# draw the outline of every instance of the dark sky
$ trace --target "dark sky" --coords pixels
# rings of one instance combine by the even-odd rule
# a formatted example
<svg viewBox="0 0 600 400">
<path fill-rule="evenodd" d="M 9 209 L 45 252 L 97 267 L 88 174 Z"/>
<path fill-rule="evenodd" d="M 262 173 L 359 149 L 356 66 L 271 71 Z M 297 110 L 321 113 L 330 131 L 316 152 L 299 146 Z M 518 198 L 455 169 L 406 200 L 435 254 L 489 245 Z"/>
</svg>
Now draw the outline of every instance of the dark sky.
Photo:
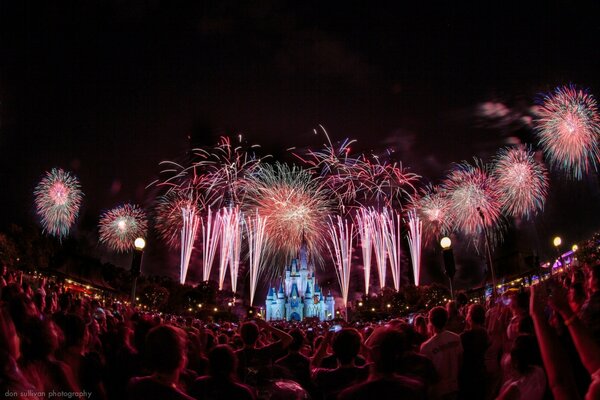
<svg viewBox="0 0 600 400">
<path fill-rule="evenodd" d="M 360 149 L 396 148 L 405 164 L 435 183 L 454 162 L 477 155 L 486 159 L 513 136 L 532 140 L 524 117 L 538 95 L 560 84 L 575 83 L 600 96 L 598 44 L 600 15 L 598 2 L 570 3 L 551 1 L 541 7 L 513 6 L 480 2 L 476 6 L 455 0 L 418 8 L 413 2 L 396 2 L 392 7 L 353 6 L 346 2 L 249 2 L 105 1 L 0 1 L 0 6 L 0 170 L 2 186 L 1 224 L 33 222 L 32 189 L 45 170 L 57 166 L 74 170 L 80 177 L 86 196 L 79 229 L 92 230 L 100 211 L 125 201 L 144 203 L 149 195 L 143 188 L 157 176 L 159 160 L 179 158 L 191 143 L 212 144 L 221 133 L 242 133 L 252 142 L 263 144 L 266 153 L 280 155 L 290 146 L 321 145 L 323 138 L 313 136 L 312 129 L 323 123 L 333 138 L 356 138 Z M 598 228 L 598 180 L 595 175 L 583 182 L 567 182 L 554 175 L 547 212 L 537 224 L 541 238 L 559 232 L 573 243 Z M 502 118 L 491 118 L 490 107 L 503 107 Z"/>
</svg>

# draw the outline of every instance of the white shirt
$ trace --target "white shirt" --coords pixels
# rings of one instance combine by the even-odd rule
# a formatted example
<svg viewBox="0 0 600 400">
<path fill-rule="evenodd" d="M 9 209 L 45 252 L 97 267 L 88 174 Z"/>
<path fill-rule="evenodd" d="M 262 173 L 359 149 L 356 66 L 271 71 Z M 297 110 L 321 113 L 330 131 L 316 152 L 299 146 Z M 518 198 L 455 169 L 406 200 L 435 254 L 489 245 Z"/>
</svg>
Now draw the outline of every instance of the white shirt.
<svg viewBox="0 0 600 400">
<path fill-rule="evenodd" d="M 440 396 L 458 391 L 458 376 L 461 364 L 463 349 L 459 335 L 448 331 L 442 331 L 431 338 L 422 344 L 420 349 L 421 353 L 431 359 L 438 374 L 440 379 L 433 389 L 435 395 Z"/>
</svg>

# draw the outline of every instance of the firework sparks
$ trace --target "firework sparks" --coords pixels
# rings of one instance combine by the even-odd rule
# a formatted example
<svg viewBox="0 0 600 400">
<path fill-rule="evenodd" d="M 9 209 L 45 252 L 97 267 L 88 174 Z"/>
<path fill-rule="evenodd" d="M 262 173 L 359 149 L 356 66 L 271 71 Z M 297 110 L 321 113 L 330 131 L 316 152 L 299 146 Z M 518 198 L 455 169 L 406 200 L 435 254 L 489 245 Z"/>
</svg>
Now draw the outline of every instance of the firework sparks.
<svg viewBox="0 0 600 400">
<path fill-rule="evenodd" d="M 197 214 L 195 207 L 186 206 L 181 209 L 183 223 L 181 230 L 181 250 L 180 273 L 180 283 L 184 285 L 186 277 L 195 240 L 197 231 L 200 223 L 200 219 Z"/>
<path fill-rule="evenodd" d="M 529 217 L 543 210 L 548 189 L 549 181 L 545 167 L 534 159 L 533 153 L 522 148 L 514 148 L 510 149 L 501 149 L 496 158 L 493 171 L 493 175 L 497 182 L 501 194 L 500 198 L 505 214 L 514 217 Z"/>
<path fill-rule="evenodd" d="M 210 279 L 210 275 L 216 252 L 219 241 L 219 237 L 221 233 L 220 219 L 217 212 L 212 212 L 209 207 L 206 217 L 201 219 L 202 227 L 203 260 L 203 281 L 207 281 Z"/>
<path fill-rule="evenodd" d="M 441 236 L 448 233 L 452 224 L 450 214 L 450 202 L 445 193 L 436 186 L 428 186 L 423 191 L 419 197 L 415 199 L 413 204 L 418 213 L 419 218 L 423 224 L 423 231 L 425 234 L 425 242 L 434 241 L 438 240 Z"/>
<path fill-rule="evenodd" d="M 449 204 L 449 212 L 455 228 L 471 238 L 476 238 L 487 228 L 491 235 L 490 239 L 495 239 L 495 234 L 499 232 L 501 221 L 501 209 L 500 194 L 495 181 L 488 172 L 488 167 L 479 160 L 475 160 L 475 165 L 464 162 L 456 166 L 443 183 L 443 187 L 448 196 Z"/>
<path fill-rule="evenodd" d="M 130 204 L 125 204 L 104 212 L 100 218 L 99 229 L 100 241 L 105 244 L 110 248 L 118 252 L 125 252 L 133 249 L 135 239 L 139 237 L 145 238 L 147 227 L 147 219 L 145 213 L 139 206 Z"/>
<path fill-rule="evenodd" d="M 545 97 L 539 111 L 536 127 L 539 143 L 550 162 L 551 166 L 563 170 L 576 179 L 580 179 L 592 168 L 596 168 L 600 154 L 598 141 L 600 134 L 600 121 L 595 98 L 590 94 L 573 86 L 555 88 L 554 93 Z"/>
<path fill-rule="evenodd" d="M 219 270 L 219 290 L 223 290 L 224 283 L 230 256 L 231 236 L 231 229 L 232 209 L 227 208 L 223 208 L 219 215 L 221 231 Z"/>
<path fill-rule="evenodd" d="M 368 295 L 369 291 L 370 281 L 371 259 L 373 243 L 372 242 L 372 237 L 373 223 L 372 218 L 368 209 L 362 207 L 357 210 L 356 217 L 356 221 L 361 242 L 361 246 L 363 259 L 365 290 L 365 294 Z"/>
<path fill-rule="evenodd" d="M 342 296 L 344 307 L 347 307 L 348 293 L 350 281 L 352 255 L 353 247 L 353 224 L 349 221 L 344 221 L 342 217 L 338 215 L 335 219 L 329 216 L 329 233 L 332 244 L 326 243 L 335 265 Z"/>
<path fill-rule="evenodd" d="M 318 179 L 314 179 L 308 171 L 278 163 L 274 165 L 263 164 L 247 181 L 245 189 L 246 193 L 246 203 L 245 207 L 253 212 L 257 209 L 261 216 L 267 218 L 266 227 L 266 236 L 267 246 L 264 254 L 275 264 L 279 265 L 294 257 L 304 240 L 311 255 L 317 256 L 326 236 L 327 228 L 327 219 L 331 211 L 332 205 L 328 190 L 321 185 Z"/>
<path fill-rule="evenodd" d="M 422 226 L 422 222 L 420 219 L 416 210 L 412 208 L 408 213 L 409 230 L 408 234 L 409 248 L 411 255 L 411 259 L 412 263 L 415 286 L 419 286 L 420 280 L 421 258 L 421 248 Z"/>
<path fill-rule="evenodd" d="M 382 221 L 382 215 L 373 209 L 370 210 L 371 215 L 372 227 L 371 225 L 372 231 L 373 245 L 375 256 L 378 273 L 378 276 L 381 290 L 385 287 L 386 281 L 387 257 L 387 247 L 386 242 L 385 227 Z"/>
<path fill-rule="evenodd" d="M 401 215 L 393 210 L 388 210 L 387 208 L 380 214 L 381 228 L 384 234 L 385 244 L 390 262 L 394 287 L 397 292 L 400 288 L 401 278 L 401 231 Z"/>
<path fill-rule="evenodd" d="M 78 215 L 83 195 L 78 179 L 71 173 L 58 168 L 54 168 L 48 172 L 36 187 L 34 192 L 36 208 L 37 213 L 40 217 L 44 231 L 61 239 L 67 236 Z"/>
<path fill-rule="evenodd" d="M 250 285 L 250 305 L 252 307 L 258 280 L 261 275 L 264 265 L 261 258 L 264 247 L 264 243 L 266 222 L 266 218 L 261 217 L 257 211 L 254 217 L 248 217 L 246 221 L 249 255 Z"/>
<path fill-rule="evenodd" d="M 239 271 L 240 259 L 241 254 L 242 234 L 243 215 L 240 213 L 238 208 L 234 208 L 229 221 L 229 234 L 228 234 L 230 242 L 229 251 L 229 266 L 232 292 L 235 294 L 237 287 L 237 283 Z"/>
</svg>

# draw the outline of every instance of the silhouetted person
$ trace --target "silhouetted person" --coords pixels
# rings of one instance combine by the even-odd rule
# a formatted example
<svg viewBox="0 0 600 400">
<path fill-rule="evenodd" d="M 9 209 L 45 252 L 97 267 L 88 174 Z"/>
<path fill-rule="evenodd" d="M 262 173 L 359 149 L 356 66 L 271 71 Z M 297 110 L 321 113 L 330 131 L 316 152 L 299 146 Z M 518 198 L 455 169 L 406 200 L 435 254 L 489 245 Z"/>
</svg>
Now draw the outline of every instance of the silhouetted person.
<svg viewBox="0 0 600 400">
<path fill-rule="evenodd" d="M 463 351 L 460 337 L 454 333 L 445 330 L 448 314 L 446 310 L 442 307 L 434 307 L 429 313 L 429 328 L 432 335 L 430 339 L 425 342 L 421 345 L 421 353 L 431 359 L 435 367 L 440 380 L 433 387 L 431 393 L 432 399 L 456 399 L 458 394 L 458 374 L 461 364 Z"/>
<path fill-rule="evenodd" d="M 342 391 L 337 399 L 343 400 L 376 399 L 405 399 L 410 400 L 424 398 L 424 389 L 421 382 L 395 373 L 398 363 L 403 357 L 406 346 L 405 337 L 400 331 L 392 328 L 379 328 L 372 334 L 367 343 L 373 364 L 367 381 L 356 384 Z"/>
<path fill-rule="evenodd" d="M 474 304 L 469 307 L 467 314 L 467 329 L 460 336 L 461 341 L 463 348 L 463 364 L 459 376 L 459 380 L 461 395 L 461 399 L 481 399 L 485 398 L 487 377 L 485 365 L 485 353 L 490 345 L 490 341 L 486 329 L 484 328 L 485 320 L 485 311 L 484 307 L 478 304 Z"/>
<path fill-rule="evenodd" d="M 205 399 L 210 400 L 229 399 L 250 400 L 254 399 L 254 394 L 250 388 L 235 381 L 235 372 L 237 365 L 237 359 L 231 348 L 227 345 L 217 345 L 208 353 L 209 367 L 209 375 L 197 378 L 190 390 L 190 394 L 195 398 L 201 400 Z"/>
<path fill-rule="evenodd" d="M 149 369 L 153 374 L 149 376 L 132 378 L 128 387 L 129 399 L 134 400 L 188 400 L 193 399 L 178 388 L 180 372 L 184 369 L 187 361 L 185 355 L 186 351 L 185 334 L 181 329 L 167 325 L 159 325 L 149 331 L 146 340 L 145 353 Z"/>
</svg>

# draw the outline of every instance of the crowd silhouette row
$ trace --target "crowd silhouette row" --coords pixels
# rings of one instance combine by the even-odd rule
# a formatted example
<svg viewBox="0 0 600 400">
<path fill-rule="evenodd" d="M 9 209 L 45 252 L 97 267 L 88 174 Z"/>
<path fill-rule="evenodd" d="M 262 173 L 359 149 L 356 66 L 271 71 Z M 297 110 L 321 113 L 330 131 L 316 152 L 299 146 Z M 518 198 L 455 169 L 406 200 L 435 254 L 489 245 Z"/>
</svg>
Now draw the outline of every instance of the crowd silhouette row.
<svg viewBox="0 0 600 400">
<path fill-rule="evenodd" d="M 445 399 L 600 399 L 600 265 L 588 265 L 569 271 L 537 285 L 493 296 L 484 304 L 454 300 L 407 320 L 401 318 L 384 321 L 340 321 L 266 322 L 258 318 L 238 323 L 226 322 L 220 323 L 140 311 L 121 303 L 102 304 L 99 300 L 67 291 L 59 284 L 42 279 L 28 280 L 18 273 L 4 268 L 1 275 L 0 328 L 0 393 L 5 397 L 27 399 L 43 397 L 69 398 L 150 400 L 155 399 Z"/>
</svg>

